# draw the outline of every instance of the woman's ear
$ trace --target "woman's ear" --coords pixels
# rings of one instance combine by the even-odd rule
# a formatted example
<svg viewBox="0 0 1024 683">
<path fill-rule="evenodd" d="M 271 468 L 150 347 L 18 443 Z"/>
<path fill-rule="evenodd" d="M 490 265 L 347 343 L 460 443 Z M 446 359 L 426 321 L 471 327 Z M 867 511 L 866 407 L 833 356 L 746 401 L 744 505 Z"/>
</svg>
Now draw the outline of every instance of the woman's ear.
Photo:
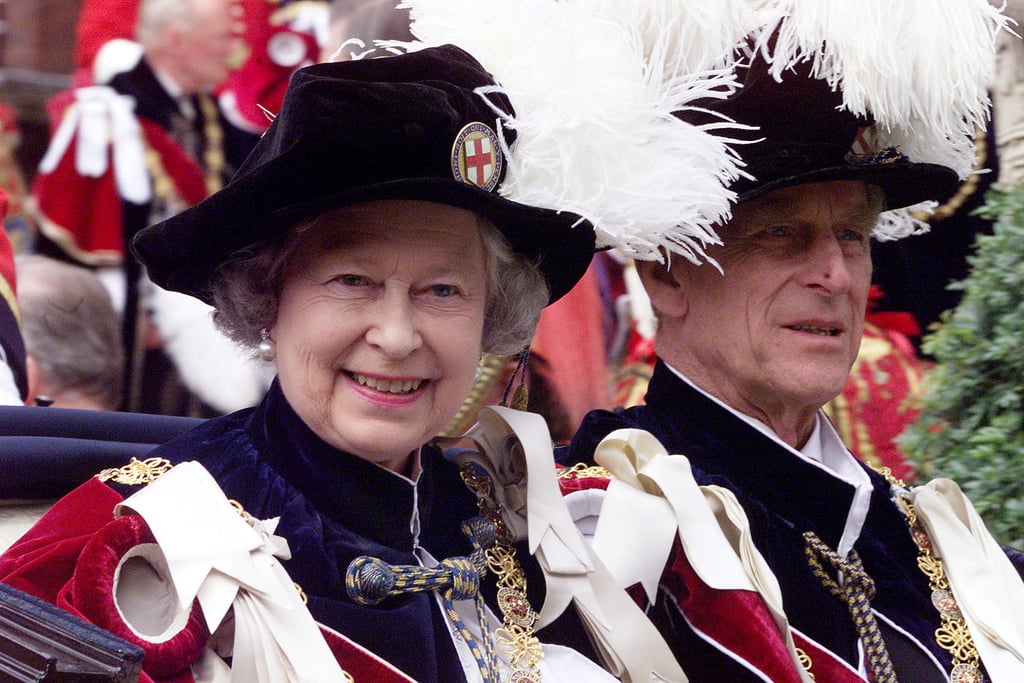
<svg viewBox="0 0 1024 683">
<path fill-rule="evenodd" d="M 652 307 L 657 315 L 661 318 L 684 318 L 688 309 L 685 289 L 677 274 L 673 268 L 665 264 L 654 261 L 637 261 L 635 265 L 641 281 L 650 299 Z"/>
</svg>

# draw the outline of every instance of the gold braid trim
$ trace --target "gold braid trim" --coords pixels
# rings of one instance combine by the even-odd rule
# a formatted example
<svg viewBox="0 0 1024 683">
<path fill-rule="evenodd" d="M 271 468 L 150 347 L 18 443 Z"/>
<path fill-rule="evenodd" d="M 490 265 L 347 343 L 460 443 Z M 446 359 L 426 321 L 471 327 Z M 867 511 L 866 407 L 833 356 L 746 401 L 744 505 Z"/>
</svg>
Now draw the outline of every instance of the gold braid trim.
<svg viewBox="0 0 1024 683">
<path fill-rule="evenodd" d="M 983 169 L 987 156 L 987 141 L 985 129 L 977 129 L 974 138 L 976 153 L 972 172 L 958 187 L 956 191 L 948 201 L 937 207 L 931 215 L 925 212 L 915 212 L 911 214 L 915 219 L 925 222 L 929 222 L 948 218 L 961 208 L 964 203 L 976 192 L 979 179 L 979 172 Z"/>
<path fill-rule="evenodd" d="M 226 160 L 223 148 L 224 133 L 219 123 L 217 106 L 209 95 L 202 94 L 197 97 L 204 121 L 205 146 L 203 156 L 203 165 L 205 172 L 205 182 L 207 197 L 223 188 L 224 184 L 223 176 Z M 152 180 L 153 194 L 170 207 L 174 213 L 187 208 L 173 180 L 167 172 L 159 153 L 147 144 L 145 158 L 146 166 Z"/>
<path fill-rule="evenodd" d="M 897 504 L 907 520 L 912 537 L 919 550 L 918 565 L 930 583 L 932 603 L 940 615 L 940 626 L 935 630 L 936 643 L 950 653 L 954 664 L 950 674 L 950 683 L 984 683 L 986 679 L 981 668 L 980 656 L 952 591 L 940 559 L 932 553 L 930 538 L 917 516 L 916 511 L 907 494 L 904 482 L 894 476 L 886 466 L 877 469 L 892 486 L 902 489 L 896 496 Z"/>
<path fill-rule="evenodd" d="M 223 149 L 224 132 L 219 123 L 219 111 L 213 99 L 205 93 L 198 96 L 199 104 L 204 120 L 204 134 L 205 138 L 204 161 L 206 172 L 206 182 L 207 194 L 211 195 L 223 188 L 224 182 L 223 173 L 226 161 Z"/>
<path fill-rule="evenodd" d="M 481 359 L 478 366 L 476 379 L 468 394 L 456 414 L 442 432 L 440 436 L 451 437 L 462 435 L 472 423 L 478 411 L 500 378 L 503 370 L 508 363 L 510 357 L 491 354 L 485 354 Z"/>
<path fill-rule="evenodd" d="M 493 500 L 493 484 L 487 476 L 479 474 L 470 463 L 465 463 L 460 473 L 467 487 L 477 496 L 480 515 L 494 523 L 497 539 L 494 545 L 485 550 L 488 567 L 497 577 L 498 592 L 497 597 L 502 616 L 503 625 L 495 633 L 496 642 L 509 657 L 513 671 L 508 683 L 540 683 L 541 675 L 538 666 L 543 654 L 540 643 L 533 630 L 537 617 L 526 596 L 526 576 L 517 558 L 511 533 L 501 514 L 501 510 Z"/>
</svg>

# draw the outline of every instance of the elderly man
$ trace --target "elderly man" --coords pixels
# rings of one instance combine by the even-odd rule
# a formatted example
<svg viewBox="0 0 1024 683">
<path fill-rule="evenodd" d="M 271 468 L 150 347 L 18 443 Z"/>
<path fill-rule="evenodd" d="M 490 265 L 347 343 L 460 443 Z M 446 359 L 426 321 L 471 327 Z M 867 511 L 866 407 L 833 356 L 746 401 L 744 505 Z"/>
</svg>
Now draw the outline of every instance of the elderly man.
<svg viewBox="0 0 1024 683">
<path fill-rule="evenodd" d="M 144 412 L 189 413 L 213 406 L 215 412 L 227 412 L 259 399 L 264 382 L 239 360 L 231 346 L 215 337 L 206 310 L 194 310 L 188 302 L 151 291 L 138 263 L 126 253 L 126 244 L 140 229 L 195 204 L 222 187 L 259 137 L 229 124 L 211 93 L 228 76 L 231 59 L 240 41 L 233 15 L 234 0 L 143 0 L 139 3 L 135 42 L 114 39 L 101 47 L 93 65 L 96 86 L 77 88 L 42 161 L 33 190 L 38 210 L 43 253 L 97 268 L 118 309 L 124 311 L 125 397 L 128 408 Z"/>
<path fill-rule="evenodd" d="M 774 40 L 736 71 L 741 87 L 730 97 L 699 103 L 700 109 L 679 114 L 695 122 L 706 122 L 710 111 L 751 127 L 746 144 L 736 146 L 749 174 L 731 185 L 737 196 L 732 218 L 717 228 L 722 244 L 709 247 L 702 265 L 683 257 L 638 262 L 638 272 L 658 318 L 657 363 L 643 407 L 590 414 L 561 460 L 566 463 L 596 461 L 612 471 L 593 543 L 621 583 L 647 588 L 648 612 L 692 681 L 940 681 L 1021 680 L 1024 590 L 1013 562 L 996 545 L 952 482 L 914 492 L 854 459 L 820 408 L 841 391 L 859 347 L 872 272 L 870 237 L 908 218 L 891 211 L 939 198 L 956 186 L 953 157 L 908 156 L 883 136 L 892 133 L 870 111 L 859 115 L 808 58 L 781 68 Z M 929 133 L 925 122 L 901 141 L 910 150 Z M 950 148 L 954 136 L 944 135 L 935 149 Z M 659 533 L 665 519 L 679 534 Z"/>
</svg>

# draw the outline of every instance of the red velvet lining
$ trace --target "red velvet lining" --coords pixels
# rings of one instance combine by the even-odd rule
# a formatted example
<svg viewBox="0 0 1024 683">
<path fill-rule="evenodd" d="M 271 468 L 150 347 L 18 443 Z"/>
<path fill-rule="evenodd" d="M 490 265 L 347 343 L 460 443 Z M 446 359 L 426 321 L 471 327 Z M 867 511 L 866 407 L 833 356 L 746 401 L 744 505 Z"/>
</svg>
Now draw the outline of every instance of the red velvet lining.
<svg viewBox="0 0 1024 683">
<path fill-rule="evenodd" d="M 702 582 L 687 559 L 677 538 L 670 567 L 663 578 L 663 584 L 675 597 L 680 608 L 693 628 L 709 637 L 723 649 L 734 654 L 775 683 L 800 683 L 800 678 L 780 632 L 760 595 L 752 591 L 730 590 L 717 590 Z"/>
<path fill-rule="evenodd" d="M 733 653 L 775 683 L 798 683 L 800 679 L 781 634 L 761 596 L 753 591 L 731 590 L 727 591 L 714 589 L 702 582 L 685 556 L 677 539 L 669 569 L 662 578 L 663 584 L 675 597 L 680 608 L 693 628 L 711 638 L 720 648 Z M 809 641 L 802 634 L 793 630 L 794 643 L 811 658 L 811 671 L 818 681 L 837 683 L 864 682 L 861 677 L 832 653 Z"/>
<path fill-rule="evenodd" d="M 194 601 L 187 624 L 184 629 L 165 642 L 153 643 L 138 636 L 124 622 L 114 602 L 113 583 L 116 569 L 125 553 L 136 545 L 156 542 L 144 520 L 138 516 L 128 515 L 112 521 L 96 533 L 84 547 L 77 563 L 67 598 L 88 620 L 127 641 L 138 645 L 145 650 L 144 669 L 152 676 L 159 678 L 176 675 L 189 667 L 200 655 L 209 637 L 209 633 L 197 601 Z"/>
</svg>

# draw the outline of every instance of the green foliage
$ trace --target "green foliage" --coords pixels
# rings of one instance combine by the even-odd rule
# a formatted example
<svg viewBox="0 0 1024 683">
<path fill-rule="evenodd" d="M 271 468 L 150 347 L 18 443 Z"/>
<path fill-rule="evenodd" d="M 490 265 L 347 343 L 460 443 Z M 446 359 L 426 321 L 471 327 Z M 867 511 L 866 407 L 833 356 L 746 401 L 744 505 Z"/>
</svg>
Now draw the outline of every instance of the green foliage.
<svg viewBox="0 0 1024 683">
<path fill-rule="evenodd" d="M 958 307 L 944 314 L 938 327 L 924 339 L 922 349 L 936 359 L 936 367 L 928 373 L 920 417 L 899 437 L 899 445 L 910 462 L 916 465 L 923 480 L 944 476 L 958 482 L 998 541 L 1024 551 L 1024 185 L 1015 188 L 990 191 L 981 212 L 995 221 L 993 234 L 979 236 L 969 262 L 972 270 L 966 279 L 953 286 L 964 293 Z"/>
</svg>

